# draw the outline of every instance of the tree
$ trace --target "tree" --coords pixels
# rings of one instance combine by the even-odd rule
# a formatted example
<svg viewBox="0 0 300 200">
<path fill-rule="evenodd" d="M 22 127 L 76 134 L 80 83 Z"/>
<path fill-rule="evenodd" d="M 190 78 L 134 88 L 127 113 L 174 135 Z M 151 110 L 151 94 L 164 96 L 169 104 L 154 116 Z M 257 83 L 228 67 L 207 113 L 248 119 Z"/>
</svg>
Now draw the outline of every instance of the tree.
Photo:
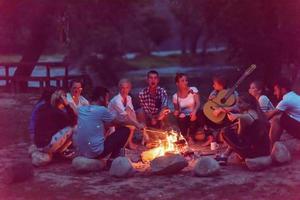
<svg viewBox="0 0 300 200">
<path fill-rule="evenodd" d="M 192 0 L 170 0 L 169 2 L 171 11 L 175 17 L 178 23 L 181 41 L 181 50 L 184 55 L 187 51 L 187 48 L 189 48 L 190 52 L 194 54 L 196 53 L 198 41 L 203 31 L 204 26 L 204 22 L 202 14 L 203 3 L 202 1 Z"/>
<path fill-rule="evenodd" d="M 0 12 L 0 37 L 9 42 L 0 44 L 0 48 L 5 52 L 9 50 L 16 52 L 22 52 L 24 62 L 36 62 L 41 54 L 46 51 L 63 52 L 67 54 L 67 61 L 80 65 L 85 65 L 88 61 L 91 55 L 100 55 L 104 60 L 100 62 L 95 62 L 100 69 L 101 63 L 114 65 L 111 62 L 124 55 L 124 53 L 132 51 L 150 51 L 168 38 L 168 24 L 161 18 L 149 15 L 151 12 L 152 1 L 148 0 L 129 0 L 125 1 L 121 0 L 100 0 L 79 1 L 63 0 L 59 1 L 39 0 L 17 1 L 19 0 L 4 0 L 0 5 L 0 9 L 6 12 Z M 35 65 L 18 68 L 15 74 L 17 76 L 30 76 Z M 108 73 L 114 74 L 114 67 L 105 66 Z"/>
<path fill-rule="evenodd" d="M 278 77 L 282 66 L 286 64 L 299 63 L 299 39 L 297 36 L 300 32 L 300 23 L 297 19 L 299 11 L 299 1 L 290 1 L 274 0 L 270 1 L 266 0 L 259 1 L 243 0 L 245 1 L 232 0 L 230 1 L 224 1 L 224 5 L 221 13 L 213 26 L 219 27 L 217 34 L 226 44 L 230 53 L 232 62 L 238 64 L 247 65 L 251 63 L 256 63 L 259 67 L 260 74 L 263 75 L 265 80 L 269 83 Z"/>
<path fill-rule="evenodd" d="M 179 22 L 183 45 L 188 38 L 192 42 L 194 47 L 197 46 L 197 39 L 191 40 L 191 34 L 195 31 L 199 30 L 201 34 L 204 50 L 208 46 L 209 42 L 216 41 L 226 46 L 229 57 L 228 61 L 233 64 L 247 66 L 252 63 L 256 63 L 258 66 L 257 74 L 266 80 L 269 84 L 278 76 L 282 66 L 294 65 L 299 66 L 299 49 L 300 41 L 299 37 L 300 31 L 300 22 L 298 18 L 298 14 L 300 9 L 300 4 L 299 0 L 292 1 L 274 0 L 261 0 L 259 1 L 247 0 L 170 0 L 170 6 L 174 15 Z M 186 49 L 184 45 L 181 51 L 185 52 Z"/>
</svg>

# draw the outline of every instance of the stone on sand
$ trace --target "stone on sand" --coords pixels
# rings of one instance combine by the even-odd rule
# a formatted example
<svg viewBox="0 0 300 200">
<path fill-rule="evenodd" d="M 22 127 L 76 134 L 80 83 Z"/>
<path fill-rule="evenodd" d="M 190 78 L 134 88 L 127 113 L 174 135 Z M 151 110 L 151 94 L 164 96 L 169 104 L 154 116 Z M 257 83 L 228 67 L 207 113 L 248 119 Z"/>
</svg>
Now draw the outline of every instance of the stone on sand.
<svg viewBox="0 0 300 200">
<path fill-rule="evenodd" d="M 188 163 L 186 159 L 181 155 L 177 154 L 169 154 L 171 155 L 167 155 L 160 157 L 158 157 L 151 161 L 150 164 L 152 173 L 161 175 L 172 174 L 179 172 L 188 165 Z"/>
<path fill-rule="evenodd" d="M 246 158 L 245 161 L 246 165 L 250 170 L 254 171 L 258 171 L 263 170 L 267 168 L 272 165 L 272 160 L 270 156 L 261 156 L 263 157 L 250 158 Z"/>
<path fill-rule="evenodd" d="M 105 162 L 103 160 L 97 159 L 92 159 L 80 156 L 76 157 L 72 160 L 72 165 L 74 169 L 78 172 L 82 173 L 87 172 L 92 172 L 99 171 L 103 170 L 105 166 Z"/>
<path fill-rule="evenodd" d="M 114 159 L 110 168 L 109 173 L 112 176 L 121 178 L 128 177 L 132 175 L 133 175 L 134 171 L 131 161 L 126 157 L 116 157 L 118 158 Z"/>
<path fill-rule="evenodd" d="M 195 175 L 200 176 L 213 176 L 218 174 L 220 170 L 220 166 L 218 162 L 214 159 L 210 157 L 204 157 L 199 159 L 198 159 L 194 168 L 194 171 Z"/>
<path fill-rule="evenodd" d="M 275 142 L 275 144 L 273 146 L 271 154 L 271 157 L 274 162 L 280 164 L 286 163 L 291 161 L 291 156 L 289 150 L 287 148 L 283 143 L 279 142 Z"/>
</svg>

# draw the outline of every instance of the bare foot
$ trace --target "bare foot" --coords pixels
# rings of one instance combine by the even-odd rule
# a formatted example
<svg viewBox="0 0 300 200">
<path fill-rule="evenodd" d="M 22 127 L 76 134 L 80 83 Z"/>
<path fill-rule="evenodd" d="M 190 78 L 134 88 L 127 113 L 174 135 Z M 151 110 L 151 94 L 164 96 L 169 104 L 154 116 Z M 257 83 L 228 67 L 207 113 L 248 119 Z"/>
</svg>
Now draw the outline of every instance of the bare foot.
<svg viewBox="0 0 300 200">
<path fill-rule="evenodd" d="M 193 141 L 192 137 L 188 137 L 187 140 L 187 141 L 189 145 L 193 145 L 194 143 L 194 139 Z"/>
</svg>

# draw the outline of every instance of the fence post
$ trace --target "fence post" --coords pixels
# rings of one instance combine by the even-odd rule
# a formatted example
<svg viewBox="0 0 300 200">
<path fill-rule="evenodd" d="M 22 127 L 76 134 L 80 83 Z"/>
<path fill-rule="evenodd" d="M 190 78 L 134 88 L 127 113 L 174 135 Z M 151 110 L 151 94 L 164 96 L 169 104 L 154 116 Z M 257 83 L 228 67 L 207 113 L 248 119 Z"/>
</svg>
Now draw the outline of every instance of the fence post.
<svg viewBox="0 0 300 200">
<path fill-rule="evenodd" d="M 50 72 L 50 68 L 47 64 L 46 66 L 47 74 L 46 86 L 49 87 L 50 85 L 50 75 L 51 77 Z"/>
<path fill-rule="evenodd" d="M 9 66 L 7 65 L 3 66 L 5 67 L 5 72 L 6 84 L 6 88 L 9 89 Z"/>
<path fill-rule="evenodd" d="M 65 64 L 65 77 L 63 87 L 66 89 L 68 89 L 68 66 L 69 65 Z"/>
</svg>

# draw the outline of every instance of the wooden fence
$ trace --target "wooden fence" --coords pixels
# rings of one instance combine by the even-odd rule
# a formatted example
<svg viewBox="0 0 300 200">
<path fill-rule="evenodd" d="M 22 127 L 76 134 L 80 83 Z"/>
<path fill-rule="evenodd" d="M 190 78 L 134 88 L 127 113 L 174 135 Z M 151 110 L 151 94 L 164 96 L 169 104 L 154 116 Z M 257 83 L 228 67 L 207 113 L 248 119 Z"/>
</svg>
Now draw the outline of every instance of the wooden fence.
<svg viewBox="0 0 300 200">
<path fill-rule="evenodd" d="M 42 89 L 51 85 L 61 88 L 68 88 L 68 86 L 69 80 L 76 79 L 83 79 L 86 77 L 83 75 L 69 75 L 69 64 L 64 62 L 43 62 L 31 63 L 11 62 L 9 63 L 0 63 L 0 68 L 4 69 L 4 75 L 0 75 L 0 80 L 5 81 L 5 85 L 0 87 L 7 89 L 7 91 L 16 92 L 20 91 L 19 90 L 19 83 L 22 82 L 27 82 L 31 81 L 36 82 L 39 84 L 38 89 Z M 9 74 L 10 68 L 17 68 L 19 67 L 34 66 L 44 67 L 46 71 L 46 76 L 17 76 L 11 75 Z M 51 76 L 51 74 L 50 70 L 55 68 L 63 68 L 64 70 L 64 74 L 59 76 Z M 52 85 L 54 81 L 55 85 Z"/>
</svg>

